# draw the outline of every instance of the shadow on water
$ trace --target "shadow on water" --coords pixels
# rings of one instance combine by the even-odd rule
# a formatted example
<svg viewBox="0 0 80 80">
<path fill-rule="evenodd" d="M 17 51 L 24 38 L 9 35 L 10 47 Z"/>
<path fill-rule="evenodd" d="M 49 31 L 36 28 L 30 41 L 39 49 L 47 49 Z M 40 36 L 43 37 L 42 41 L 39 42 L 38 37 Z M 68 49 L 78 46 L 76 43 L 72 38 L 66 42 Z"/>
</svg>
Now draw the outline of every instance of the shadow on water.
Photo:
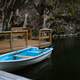
<svg viewBox="0 0 80 80">
<path fill-rule="evenodd" d="M 71 80 L 76 79 L 74 80 L 78 80 L 80 79 L 79 75 L 80 77 L 80 39 L 78 38 L 66 38 L 62 39 L 58 38 L 60 39 L 56 39 L 53 44 L 54 48 L 54 49 L 53 53 L 49 59 L 46 59 L 46 60 L 31 66 L 29 66 L 19 71 L 13 72 L 13 73 L 23 76 L 28 77 L 34 80 L 60 80 L 58 79 L 63 80 Z"/>
<path fill-rule="evenodd" d="M 44 80 L 48 77 L 45 76 L 47 75 L 49 77 L 48 80 L 50 77 L 48 75 L 51 74 L 52 67 L 50 66 L 52 66 L 51 59 L 49 58 L 47 59 L 42 61 L 42 62 L 35 64 L 31 66 L 24 67 L 23 69 L 15 71 L 16 72 L 12 72 L 12 73 L 26 77 L 30 78 L 34 80 L 43 80 L 44 78 Z M 48 70 L 48 74 L 47 72 Z M 46 75 L 45 74 L 46 72 Z"/>
<path fill-rule="evenodd" d="M 55 65 L 56 72 L 55 75 L 56 73 L 55 79 L 58 79 L 59 78 L 63 80 L 69 80 L 70 78 L 70 80 L 74 79 L 77 80 L 78 79 L 79 80 L 80 76 L 79 78 L 80 72 L 80 39 L 78 38 L 66 38 L 64 39 L 59 39 L 55 42 L 56 48 L 55 56 L 52 56 L 52 59 Z"/>
</svg>

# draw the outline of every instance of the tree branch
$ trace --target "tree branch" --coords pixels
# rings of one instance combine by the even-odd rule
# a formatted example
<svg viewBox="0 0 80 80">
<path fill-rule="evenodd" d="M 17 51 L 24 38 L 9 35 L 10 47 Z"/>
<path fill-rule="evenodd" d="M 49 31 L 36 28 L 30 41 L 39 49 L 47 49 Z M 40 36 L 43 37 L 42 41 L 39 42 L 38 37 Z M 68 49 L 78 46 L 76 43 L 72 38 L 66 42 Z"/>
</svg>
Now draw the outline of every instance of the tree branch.
<svg viewBox="0 0 80 80">
<path fill-rule="evenodd" d="M 7 3 L 7 8 L 9 8 L 13 0 L 10 0 L 8 4 Z"/>
</svg>

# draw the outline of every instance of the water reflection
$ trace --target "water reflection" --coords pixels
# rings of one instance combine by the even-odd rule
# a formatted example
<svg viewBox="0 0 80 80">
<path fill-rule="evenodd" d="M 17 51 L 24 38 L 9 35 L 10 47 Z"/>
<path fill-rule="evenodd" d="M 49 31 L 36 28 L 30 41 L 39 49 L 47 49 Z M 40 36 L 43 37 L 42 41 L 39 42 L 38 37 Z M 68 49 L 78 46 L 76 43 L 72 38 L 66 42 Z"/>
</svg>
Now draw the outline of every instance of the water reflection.
<svg viewBox="0 0 80 80">
<path fill-rule="evenodd" d="M 53 57 L 53 59 L 55 62 L 56 75 L 55 78 L 56 80 L 60 78 L 60 79 L 65 80 L 70 80 L 68 79 L 72 80 L 74 77 L 75 80 L 80 79 L 79 74 L 80 76 L 80 39 L 78 38 L 66 38 L 65 39 L 61 39 L 60 41 L 59 38 L 57 42 L 56 43 L 57 48 L 56 49 L 56 55 L 57 56 Z"/>
<path fill-rule="evenodd" d="M 75 41 L 75 39 L 73 38 L 69 38 L 71 39 L 65 39 L 65 43 L 64 41 L 65 45 L 65 47 L 70 48 L 74 47 Z"/>
<path fill-rule="evenodd" d="M 16 74 L 27 77 L 32 79 L 37 80 L 41 78 L 41 80 L 44 78 L 42 77 L 46 78 L 46 75 L 52 74 L 50 72 L 52 71 L 52 67 L 53 67 L 51 58 L 49 58 L 39 63 L 35 64 L 31 66 L 28 66 L 23 69 L 19 71 L 14 72 L 12 73 Z M 48 72 L 47 73 L 47 71 L 48 71 Z"/>
</svg>

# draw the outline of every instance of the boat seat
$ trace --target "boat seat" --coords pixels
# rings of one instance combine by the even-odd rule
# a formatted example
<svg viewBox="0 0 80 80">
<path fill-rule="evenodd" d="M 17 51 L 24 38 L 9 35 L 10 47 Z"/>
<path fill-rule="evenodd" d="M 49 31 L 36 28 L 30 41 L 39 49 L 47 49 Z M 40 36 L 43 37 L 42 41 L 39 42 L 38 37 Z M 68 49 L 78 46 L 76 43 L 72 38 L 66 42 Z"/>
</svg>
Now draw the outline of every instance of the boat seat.
<svg viewBox="0 0 80 80">
<path fill-rule="evenodd" d="M 22 58 L 33 58 L 33 56 L 24 56 L 17 54 L 19 55 L 14 55 L 15 57 Z"/>
</svg>

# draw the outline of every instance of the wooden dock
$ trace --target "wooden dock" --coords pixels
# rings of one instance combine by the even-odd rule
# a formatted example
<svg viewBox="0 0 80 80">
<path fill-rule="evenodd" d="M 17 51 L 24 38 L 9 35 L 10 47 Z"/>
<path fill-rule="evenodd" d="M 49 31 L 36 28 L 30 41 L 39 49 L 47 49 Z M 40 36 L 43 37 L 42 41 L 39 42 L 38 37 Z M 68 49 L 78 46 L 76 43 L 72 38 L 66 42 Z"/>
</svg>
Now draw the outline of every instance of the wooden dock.
<svg viewBox="0 0 80 80">
<path fill-rule="evenodd" d="M 3 53 L 8 52 L 14 50 L 12 51 L 22 49 L 28 47 L 42 47 L 40 48 L 48 46 L 52 43 L 47 42 L 43 42 L 39 43 L 39 40 L 28 40 L 28 43 L 26 47 L 24 39 L 18 39 L 17 41 L 17 39 L 13 41 L 13 49 L 10 48 L 9 40 L 6 40 L 2 41 L 4 40 L 0 41 L 0 53 Z"/>
<path fill-rule="evenodd" d="M 2 71 L 0 71 L 0 80 L 30 80 L 32 79 L 25 78 L 14 74 Z"/>
<path fill-rule="evenodd" d="M 52 42 L 52 38 L 51 33 L 52 35 L 51 29 L 41 29 L 39 32 L 38 39 L 34 39 L 36 40 L 29 38 L 31 39 L 28 39 L 29 35 L 28 30 L 14 31 L 6 31 L 0 32 L 0 36 L 5 36 L 3 37 L 8 39 L 4 39 L 0 40 L 0 53 L 4 53 L 16 50 L 22 49 L 28 47 L 34 47 L 32 46 L 36 47 L 40 47 L 41 48 L 50 46 Z"/>
</svg>

